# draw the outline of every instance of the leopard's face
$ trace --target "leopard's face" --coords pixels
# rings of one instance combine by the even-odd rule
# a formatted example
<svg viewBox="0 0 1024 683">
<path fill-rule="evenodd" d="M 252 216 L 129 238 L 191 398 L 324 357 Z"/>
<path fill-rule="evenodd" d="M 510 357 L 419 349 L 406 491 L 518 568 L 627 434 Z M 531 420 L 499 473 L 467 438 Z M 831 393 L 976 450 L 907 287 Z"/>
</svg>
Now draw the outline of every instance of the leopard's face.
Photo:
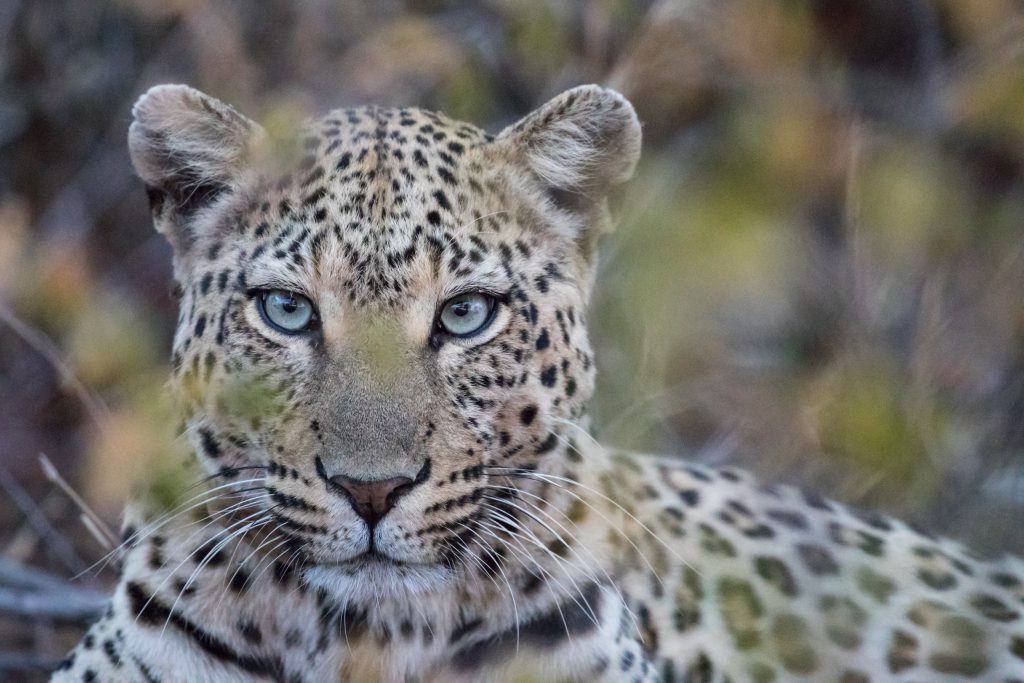
<svg viewBox="0 0 1024 683">
<path fill-rule="evenodd" d="M 592 269 L 594 235 L 605 221 L 604 190 L 630 173 L 640 137 L 631 107 L 616 94 L 593 87 L 572 90 L 494 139 L 474 127 L 419 110 L 367 108 L 334 112 L 309 126 L 299 138 L 300 155 L 285 166 L 260 155 L 260 129 L 228 108 L 188 88 L 166 87 L 153 90 L 138 103 L 131 138 L 135 166 L 151 188 L 157 225 L 171 240 L 183 295 L 174 349 L 174 387 L 185 408 L 189 436 L 203 465 L 223 482 L 235 481 L 237 530 L 254 523 L 274 527 L 281 540 L 268 551 L 301 559 L 311 581 L 330 586 L 349 581 L 374 591 L 455 578 L 479 565 L 472 555 L 487 542 L 477 525 L 509 493 L 491 482 L 508 468 L 544 471 L 565 454 L 566 434 L 581 417 L 593 386 L 593 363 L 583 318 Z"/>
</svg>

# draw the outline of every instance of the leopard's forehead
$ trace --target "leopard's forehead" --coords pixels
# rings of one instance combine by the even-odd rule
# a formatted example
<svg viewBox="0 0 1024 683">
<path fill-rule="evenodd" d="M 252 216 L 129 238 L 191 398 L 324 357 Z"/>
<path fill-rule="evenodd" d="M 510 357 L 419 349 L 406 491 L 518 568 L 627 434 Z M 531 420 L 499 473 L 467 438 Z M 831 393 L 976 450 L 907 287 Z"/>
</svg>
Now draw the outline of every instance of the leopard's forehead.
<svg viewBox="0 0 1024 683">
<path fill-rule="evenodd" d="M 287 184 L 301 195 L 302 207 L 312 207 L 312 218 L 327 218 L 327 205 L 335 204 L 354 221 L 384 229 L 375 233 L 389 239 L 394 233 L 388 230 L 403 224 L 422 222 L 431 228 L 450 227 L 445 219 L 465 211 L 486 198 L 487 192 L 482 183 L 488 174 L 479 150 L 493 138 L 473 125 L 452 120 L 433 112 L 411 108 L 362 107 L 335 111 L 304 127 L 301 143 L 303 155 Z"/>
<path fill-rule="evenodd" d="M 490 135 L 478 128 L 429 111 L 412 108 L 363 107 L 336 110 L 306 125 L 298 142 L 301 153 L 289 172 L 264 174 L 250 193 L 241 217 L 230 218 L 247 238 L 246 258 L 253 272 L 267 271 L 268 278 L 301 290 L 315 290 L 328 282 L 352 302 L 396 305 L 419 288 L 473 277 L 487 281 L 498 277 L 511 249 L 529 250 L 525 242 L 537 243 L 522 227 L 538 220 L 527 204 L 509 193 L 501 177 L 501 156 Z"/>
<path fill-rule="evenodd" d="M 335 109 L 320 118 L 306 123 L 303 129 L 308 136 L 302 141 L 307 151 L 328 155 L 346 148 L 357 147 L 389 152 L 399 161 L 403 161 L 403 155 L 394 151 L 401 149 L 420 149 L 426 152 L 451 155 L 445 162 L 451 164 L 469 147 L 489 142 L 494 138 L 483 130 L 469 123 L 454 120 L 442 114 L 414 107 L 395 108 L 375 106 Z"/>
</svg>

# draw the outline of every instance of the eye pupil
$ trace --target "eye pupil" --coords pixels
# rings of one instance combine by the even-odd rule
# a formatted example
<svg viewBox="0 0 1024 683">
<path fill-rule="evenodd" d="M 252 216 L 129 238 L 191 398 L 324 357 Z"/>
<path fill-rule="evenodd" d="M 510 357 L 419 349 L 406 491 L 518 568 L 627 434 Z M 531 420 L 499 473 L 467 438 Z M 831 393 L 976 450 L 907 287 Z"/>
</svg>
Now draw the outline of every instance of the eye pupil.
<svg viewBox="0 0 1024 683">
<path fill-rule="evenodd" d="M 467 302 L 459 302 L 452 305 L 452 312 L 459 317 L 463 317 L 469 314 L 471 310 L 471 305 Z"/>
</svg>

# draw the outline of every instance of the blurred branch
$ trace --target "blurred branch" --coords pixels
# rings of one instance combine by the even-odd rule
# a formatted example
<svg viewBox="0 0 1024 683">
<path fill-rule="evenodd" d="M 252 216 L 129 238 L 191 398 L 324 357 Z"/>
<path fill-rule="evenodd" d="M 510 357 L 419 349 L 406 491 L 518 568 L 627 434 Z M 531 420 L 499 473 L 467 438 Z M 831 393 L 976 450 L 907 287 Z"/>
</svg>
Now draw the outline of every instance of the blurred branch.
<svg viewBox="0 0 1024 683">
<path fill-rule="evenodd" d="M 105 549 L 109 550 L 117 546 L 118 542 L 116 535 L 109 529 L 103 521 L 62 477 L 56 468 L 45 454 L 40 454 L 39 461 L 42 469 L 47 479 L 59 487 L 81 511 L 81 520 L 88 530 Z"/>
<path fill-rule="evenodd" d="M 63 383 L 71 388 L 98 428 L 102 429 L 109 420 L 109 411 L 100 398 L 94 394 L 81 382 L 63 359 L 59 349 L 45 333 L 23 321 L 6 306 L 0 303 L 0 322 L 4 323 L 32 348 L 45 358 L 57 372 Z"/>
<path fill-rule="evenodd" d="M 42 673 L 47 674 L 55 670 L 59 664 L 59 660 L 17 652 L 8 652 L 0 651 L 0 672 L 17 671 L 38 671 Z"/>
<path fill-rule="evenodd" d="M 85 562 L 80 558 L 71 545 L 51 524 L 39 506 L 10 473 L 4 468 L 0 466 L 0 487 L 21 511 L 29 525 L 46 545 L 47 551 L 62 562 L 66 568 L 75 573 L 81 572 L 85 567 Z"/>
<path fill-rule="evenodd" d="M 98 616 L 107 604 L 110 597 L 101 592 L 77 587 L 40 569 L 25 567 L 0 559 L 0 612 L 25 617 L 77 622 L 90 620 Z"/>
</svg>

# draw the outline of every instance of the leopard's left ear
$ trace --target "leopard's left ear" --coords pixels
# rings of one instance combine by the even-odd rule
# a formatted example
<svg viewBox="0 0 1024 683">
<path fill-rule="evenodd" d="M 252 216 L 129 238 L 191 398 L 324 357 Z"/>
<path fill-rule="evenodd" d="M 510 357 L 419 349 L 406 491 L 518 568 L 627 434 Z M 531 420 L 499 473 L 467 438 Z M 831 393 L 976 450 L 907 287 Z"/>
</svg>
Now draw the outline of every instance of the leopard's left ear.
<svg viewBox="0 0 1024 683">
<path fill-rule="evenodd" d="M 162 85 L 151 88 L 133 106 L 133 119 L 128 135 L 129 149 L 135 169 L 148 188 L 154 207 L 156 228 L 168 238 L 178 256 L 183 256 L 200 236 L 201 229 L 196 219 L 197 214 L 237 186 L 262 132 L 260 127 L 228 105 L 185 85 Z"/>
<path fill-rule="evenodd" d="M 631 104 L 618 92 L 595 85 L 584 85 L 564 92 L 500 133 L 496 140 L 508 143 L 542 184 L 550 200 L 558 207 L 574 213 L 593 207 L 603 207 L 603 200 L 612 185 L 626 181 L 631 177 L 639 157 L 641 145 L 641 127 Z"/>
</svg>

